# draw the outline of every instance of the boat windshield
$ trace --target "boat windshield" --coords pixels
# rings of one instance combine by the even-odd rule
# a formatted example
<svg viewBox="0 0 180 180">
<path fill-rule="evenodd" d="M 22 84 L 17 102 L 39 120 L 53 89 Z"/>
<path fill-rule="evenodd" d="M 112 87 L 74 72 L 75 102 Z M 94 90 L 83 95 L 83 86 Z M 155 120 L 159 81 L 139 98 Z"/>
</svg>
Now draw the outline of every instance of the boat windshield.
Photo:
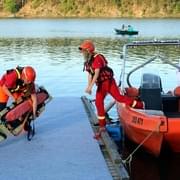
<svg viewBox="0 0 180 180">
<path fill-rule="evenodd" d="M 159 88 L 157 89 L 162 89 L 161 82 L 161 80 L 159 76 L 154 74 L 146 73 L 145 72 L 142 76 L 141 82 L 141 86 L 140 87 L 142 88 L 155 89 Z"/>
</svg>

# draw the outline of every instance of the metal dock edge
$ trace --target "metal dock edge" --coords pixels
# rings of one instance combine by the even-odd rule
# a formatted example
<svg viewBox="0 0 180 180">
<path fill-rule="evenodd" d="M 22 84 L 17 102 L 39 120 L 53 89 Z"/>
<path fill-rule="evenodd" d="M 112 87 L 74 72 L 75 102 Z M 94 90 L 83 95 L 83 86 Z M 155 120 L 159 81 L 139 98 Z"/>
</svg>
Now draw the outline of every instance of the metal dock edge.
<svg viewBox="0 0 180 180">
<path fill-rule="evenodd" d="M 100 145 L 100 147 L 105 159 L 110 172 L 114 180 L 119 180 L 117 179 L 124 180 L 128 180 L 130 179 L 129 175 L 122 162 L 122 160 L 119 153 L 118 154 L 117 146 L 111 138 L 107 132 L 103 132 L 102 135 Z M 95 126 L 93 125 L 98 123 L 98 121 L 97 117 L 93 109 L 91 102 L 84 96 L 81 97 L 81 98 L 83 102 L 89 119 L 94 132 L 96 132 L 98 128 L 99 127 Z"/>
</svg>

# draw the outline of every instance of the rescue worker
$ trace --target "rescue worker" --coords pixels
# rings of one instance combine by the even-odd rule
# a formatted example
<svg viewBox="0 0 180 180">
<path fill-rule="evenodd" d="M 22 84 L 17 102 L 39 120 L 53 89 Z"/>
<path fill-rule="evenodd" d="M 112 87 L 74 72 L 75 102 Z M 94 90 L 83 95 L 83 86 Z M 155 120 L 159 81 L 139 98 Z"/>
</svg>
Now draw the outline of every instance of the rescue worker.
<svg viewBox="0 0 180 180">
<path fill-rule="evenodd" d="M 19 100 L 20 98 L 30 96 L 32 100 L 33 114 L 33 119 L 37 118 L 36 117 L 37 105 L 37 98 L 35 90 L 35 86 L 34 82 L 36 77 L 36 73 L 34 69 L 30 66 L 20 67 L 19 66 L 14 69 L 7 70 L 0 80 L 0 111 L 4 109 L 6 106 L 10 96 L 14 102 L 15 102 Z"/>
<path fill-rule="evenodd" d="M 105 116 L 104 101 L 105 98 L 107 94 L 110 94 L 116 101 L 127 104 L 128 105 L 135 108 L 143 108 L 143 103 L 139 101 L 133 99 L 126 96 L 121 95 L 121 94 L 113 76 L 113 71 L 109 66 L 108 68 L 108 63 L 104 56 L 95 52 L 95 47 L 92 41 L 90 40 L 86 40 L 80 45 L 79 49 L 82 54 L 84 58 L 84 70 L 88 72 L 88 84 L 85 90 L 86 93 L 90 94 L 92 93 L 92 89 L 95 83 L 97 85 L 96 96 L 95 104 L 97 109 L 98 119 L 99 125 L 99 129 L 98 133 L 96 133 L 94 137 L 95 139 L 99 139 L 101 135 L 102 132 L 106 130 L 105 128 L 106 124 Z"/>
</svg>

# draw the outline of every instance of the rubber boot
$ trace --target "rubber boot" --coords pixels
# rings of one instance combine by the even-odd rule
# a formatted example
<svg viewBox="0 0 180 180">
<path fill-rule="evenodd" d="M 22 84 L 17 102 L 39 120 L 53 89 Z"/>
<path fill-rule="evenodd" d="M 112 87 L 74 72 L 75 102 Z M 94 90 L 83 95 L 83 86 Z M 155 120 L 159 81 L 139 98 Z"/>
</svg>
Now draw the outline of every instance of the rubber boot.
<svg viewBox="0 0 180 180">
<path fill-rule="evenodd" d="M 106 120 L 104 119 L 99 119 L 99 127 L 100 125 L 98 132 L 95 133 L 93 138 L 97 140 L 99 140 L 101 137 L 101 133 L 107 130 L 106 129 L 105 127 L 106 125 Z"/>
</svg>

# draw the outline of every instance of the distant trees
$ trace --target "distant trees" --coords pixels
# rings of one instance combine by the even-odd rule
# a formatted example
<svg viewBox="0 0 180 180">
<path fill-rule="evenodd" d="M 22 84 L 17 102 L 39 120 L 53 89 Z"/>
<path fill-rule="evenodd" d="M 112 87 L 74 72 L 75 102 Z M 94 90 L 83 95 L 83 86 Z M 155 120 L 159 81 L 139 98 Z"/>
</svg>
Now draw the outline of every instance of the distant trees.
<svg viewBox="0 0 180 180">
<path fill-rule="evenodd" d="M 84 16 L 103 16 L 110 15 L 125 17 L 167 17 L 180 16 L 180 0 L 0 0 L 0 11 L 3 6 L 3 9 L 14 14 L 17 12 L 28 2 L 30 5 L 29 7 L 34 10 L 39 9 L 46 13 L 47 8 L 52 14 L 52 15 L 57 14 L 63 16 L 79 16 L 77 15 Z"/>
<path fill-rule="evenodd" d="M 119 9 L 122 15 L 131 15 L 133 16 L 139 13 L 143 16 L 163 15 L 166 16 L 174 14 L 179 14 L 180 12 L 180 1 L 178 0 L 140 0 L 119 0 L 120 5 L 118 6 L 120 7 Z M 113 0 L 117 5 L 118 1 L 114 0 Z"/>
<path fill-rule="evenodd" d="M 25 4 L 27 0 L 4 0 L 3 3 L 3 9 L 4 9 L 9 12 L 14 14 L 19 11 L 20 8 L 25 5 Z"/>
<path fill-rule="evenodd" d="M 5 0 L 3 6 L 5 10 L 10 12 L 14 14 L 18 11 L 18 7 L 16 1 L 14 0 Z"/>
</svg>

